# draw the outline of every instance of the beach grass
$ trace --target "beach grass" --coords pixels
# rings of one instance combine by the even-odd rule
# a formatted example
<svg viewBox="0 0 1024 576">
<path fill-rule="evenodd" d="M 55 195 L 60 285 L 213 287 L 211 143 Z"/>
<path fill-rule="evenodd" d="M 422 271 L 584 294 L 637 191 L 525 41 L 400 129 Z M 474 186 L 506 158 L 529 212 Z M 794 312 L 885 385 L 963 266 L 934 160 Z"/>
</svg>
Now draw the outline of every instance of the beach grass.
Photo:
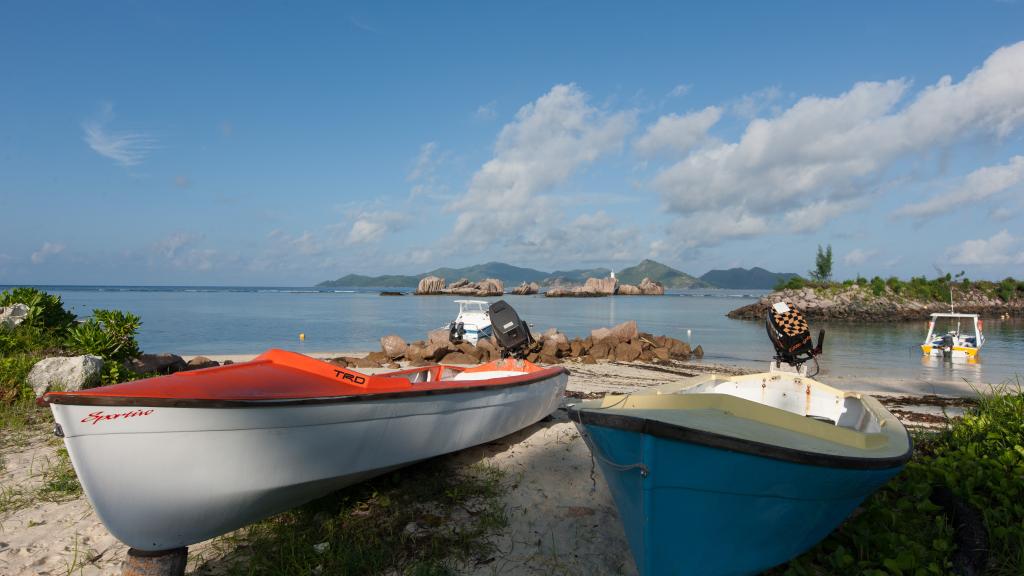
<svg viewBox="0 0 1024 576">
<path fill-rule="evenodd" d="M 460 566 L 490 563 L 498 552 L 490 540 L 508 524 L 502 498 L 505 488 L 504 473 L 496 468 L 482 465 L 456 468 L 445 459 L 433 459 L 348 488 L 216 539 L 205 554 L 193 554 L 194 574 L 403 574 L 430 575 L 455 573 Z"/>
<path fill-rule="evenodd" d="M 824 574 L 903 575 L 966 573 L 980 573 L 1003 576 L 1024 574 L 1024 390 L 1019 379 L 978 392 L 978 405 L 960 418 L 950 419 L 942 430 L 915 432 L 915 454 L 903 472 L 871 497 L 839 528 L 811 551 L 770 573 L 799 576 Z M 965 541 L 972 532 L 988 542 Z M 956 520 L 952 508 L 962 511 Z M 977 571 L 966 572 L 965 565 Z"/>
</svg>

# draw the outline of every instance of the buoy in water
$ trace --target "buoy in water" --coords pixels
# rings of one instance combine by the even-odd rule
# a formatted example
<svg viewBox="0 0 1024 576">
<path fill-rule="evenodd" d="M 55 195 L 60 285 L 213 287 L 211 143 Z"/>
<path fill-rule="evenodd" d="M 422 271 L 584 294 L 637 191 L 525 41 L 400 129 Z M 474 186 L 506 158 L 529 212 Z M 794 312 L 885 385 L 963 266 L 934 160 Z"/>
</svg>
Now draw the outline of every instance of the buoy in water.
<svg viewBox="0 0 1024 576">
<path fill-rule="evenodd" d="M 300 341 L 304 341 L 305 339 L 305 334 L 300 332 L 298 336 Z"/>
</svg>

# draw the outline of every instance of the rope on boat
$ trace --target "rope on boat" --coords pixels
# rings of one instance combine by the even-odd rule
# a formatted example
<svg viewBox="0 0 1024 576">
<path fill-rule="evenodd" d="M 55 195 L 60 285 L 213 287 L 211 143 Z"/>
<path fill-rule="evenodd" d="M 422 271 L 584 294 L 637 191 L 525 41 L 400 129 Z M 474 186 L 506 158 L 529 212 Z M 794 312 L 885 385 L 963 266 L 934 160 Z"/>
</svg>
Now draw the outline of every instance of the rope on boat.
<svg viewBox="0 0 1024 576">
<path fill-rule="evenodd" d="M 577 410 L 578 416 L 576 422 L 580 424 L 580 435 L 589 449 L 591 455 L 592 465 L 592 471 L 591 476 L 596 488 L 596 480 L 594 479 L 593 470 L 595 462 L 595 458 L 600 460 L 615 470 L 624 472 L 634 469 L 639 469 L 641 478 L 647 478 L 649 474 L 649 469 L 644 463 L 640 462 L 629 464 L 619 464 L 607 458 L 600 453 L 596 445 L 590 441 L 589 435 L 583 427 L 582 418 L 582 414 Z M 613 407 L 625 401 L 630 396 L 627 394 L 619 401 L 607 407 L 603 406 L 598 409 L 605 409 Z M 573 420 L 571 411 L 569 420 Z"/>
</svg>

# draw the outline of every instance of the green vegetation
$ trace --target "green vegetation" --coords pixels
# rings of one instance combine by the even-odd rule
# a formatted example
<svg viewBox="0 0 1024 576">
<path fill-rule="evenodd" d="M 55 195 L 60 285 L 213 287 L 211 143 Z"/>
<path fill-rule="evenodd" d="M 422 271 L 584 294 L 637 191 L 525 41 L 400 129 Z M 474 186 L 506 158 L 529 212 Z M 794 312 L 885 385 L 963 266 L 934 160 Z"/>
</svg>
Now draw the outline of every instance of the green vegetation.
<svg viewBox="0 0 1024 576">
<path fill-rule="evenodd" d="M 460 563 L 491 561 L 497 552 L 490 539 L 508 523 L 501 499 L 503 474 L 496 468 L 480 466 L 455 469 L 448 462 L 435 459 L 340 491 L 301 507 L 257 523 L 218 540 L 226 555 L 205 561 L 199 559 L 195 574 L 453 574 Z"/>
<path fill-rule="evenodd" d="M 815 269 L 809 272 L 810 278 L 817 282 L 829 282 L 832 276 L 833 256 L 830 243 L 824 251 L 819 243 L 817 250 L 815 265 Z"/>
<path fill-rule="evenodd" d="M 817 547 L 772 573 L 799 576 L 817 574 L 908 575 L 949 574 L 954 568 L 952 560 L 956 547 L 952 525 L 939 505 L 930 500 L 939 487 L 948 488 L 956 498 L 980 511 L 989 543 L 989 559 L 984 574 L 1017 575 L 1024 573 L 1024 392 L 1019 381 L 980 395 L 977 408 L 960 419 L 951 420 L 941 432 L 920 432 L 915 435 L 915 455 L 905 470 L 885 487 L 865 501 L 860 510 Z"/>
<path fill-rule="evenodd" d="M 759 267 L 749 269 L 741 268 L 731 268 L 727 270 L 711 270 L 700 277 L 701 281 L 719 288 L 734 289 L 770 289 L 778 284 L 787 282 L 798 275 L 793 273 L 774 273 Z"/>
<path fill-rule="evenodd" d="M 822 282 L 807 280 L 800 277 L 794 277 L 775 285 L 774 290 L 799 289 L 809 287 L 818 290 L 827 290 L 856 285 L 867 288 L 876 296 L 889 294 L 919 301 L 949 303 L 952 288 L 955 302 L 956 294 L 972 290 L 977 290 L 990 297 L 997 298 L 1005 303 L 1024 298 L 1024 281 L 1007 278 L 999 282 L 983 281 L 972 281 L 961 273 L 954 277 L 949 274 L 930 279 L 923 276 L 913 277 L 905 281 L 895 277 L 886 279 L 876 276 L 869 280 L 859 276 L 855 279 L 841 282 Z"/>
<path fill-rule="evenodd" d="M 666 288 L 672 288 L 681 289 L 704 286 L 704 283 L 690 275 L 660 263 L 648 259 L 635 266 L 622 269 L 616 274 L 620 283 L 638 285 L 645 277 L 660 283 Z"/>
<path fill-rule="evenodd" d="M 23 303 L 31 307 L 24 323 L 14 328 L 0 328 L 0 429 L 20 428 L 40 418 L 33 406 L 34 394 L 27 382 L 28 373 L 36 362 L 46 357 L 73 354 L 95 354 L 105 360 L 102 381 L 108 383 L 124 381 L 133 377 L 123 366 L 123 361 L 138 355 L 140 351 L 135 337 L 141 322 L 139 316 L 115 310 L 94 310 L 93 317 L 76 326 L 74 314 L 64 309 L 61 298 L 33 288 L 18 287 L 0 294 L 0 305 L 6 306 L 16 303 Z"/>
</svg>

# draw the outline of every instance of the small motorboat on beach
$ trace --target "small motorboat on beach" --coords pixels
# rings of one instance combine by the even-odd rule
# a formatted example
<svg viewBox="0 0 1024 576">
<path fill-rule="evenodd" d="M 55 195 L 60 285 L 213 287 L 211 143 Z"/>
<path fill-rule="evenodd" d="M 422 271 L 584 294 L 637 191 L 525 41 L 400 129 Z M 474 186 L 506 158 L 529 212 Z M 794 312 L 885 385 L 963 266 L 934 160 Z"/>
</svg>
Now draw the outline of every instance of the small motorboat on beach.
<svg viewBox="0 0 1024 576">
<path fill-rule="evenodd" d="M 364 374 L 296 353 L 272 349 L 252 361 L 75 392 L 49 392 L 42 400 L 53 409 L 57 436 L 62 436 L 85 492 L 103 523 L 115 537 L 140 551 L 164 551 L 186 546 L 227 532 L 392 469 L 503 437 L 539 421 L 559 407 L 569 373 L 562 367 L 543 368 L 522 360 L 507 358 L 471 368 L 428 366 L 375 375 Z"/>
<path fill-rule="evenodd" d="M 490 337 L 493 333 L 490 317 L 488 313 L 490 303 L 486 301 L 472 300 L 455 300 L 454 302 L 459 305 L 459 312 L 456 318 L 446 327 L 449 332 L 449 340 L 454 343 L 467 342 L 475 346 L 479 340 Z"/>
<path fill-rule="evenodd" d="M 614 496 L 638 569 L 642 575 L 681 574 L 725 575 L 755 574 L 793 558 L 823 539 L 869 495 L 901 470 L 912 454 L 912 442 L 904 426 L 873 397 L 838 390 L 807 377 L 802 363 L 821 352 L 811 347 L 806 323 L 796 310 L 784 305 L 769 312 L 768 327 L 779 352 L 769 372 L 739 376 L 701 375 L 639 393 L 609 396 L 569 406 L 569 413 L 587 442 Z"/>
<path fill-rule="evenodd" d="M 955 360 L 975 360 L 985 341 L 982 330 L 983 322 L 977 314 L 951 313 L 933 313 L 928 324 L 928 332 L 924 341 L 921 345 L 923 356 L 946 357 Z M 946 332 L 942 332 L 943 327 L 940 323 L 945 323 Z M 968 326 L 970 331 L 964 328 L 964 324 Z M 941 328 L 936 330 L 937 325 Z"/>
</svg>

